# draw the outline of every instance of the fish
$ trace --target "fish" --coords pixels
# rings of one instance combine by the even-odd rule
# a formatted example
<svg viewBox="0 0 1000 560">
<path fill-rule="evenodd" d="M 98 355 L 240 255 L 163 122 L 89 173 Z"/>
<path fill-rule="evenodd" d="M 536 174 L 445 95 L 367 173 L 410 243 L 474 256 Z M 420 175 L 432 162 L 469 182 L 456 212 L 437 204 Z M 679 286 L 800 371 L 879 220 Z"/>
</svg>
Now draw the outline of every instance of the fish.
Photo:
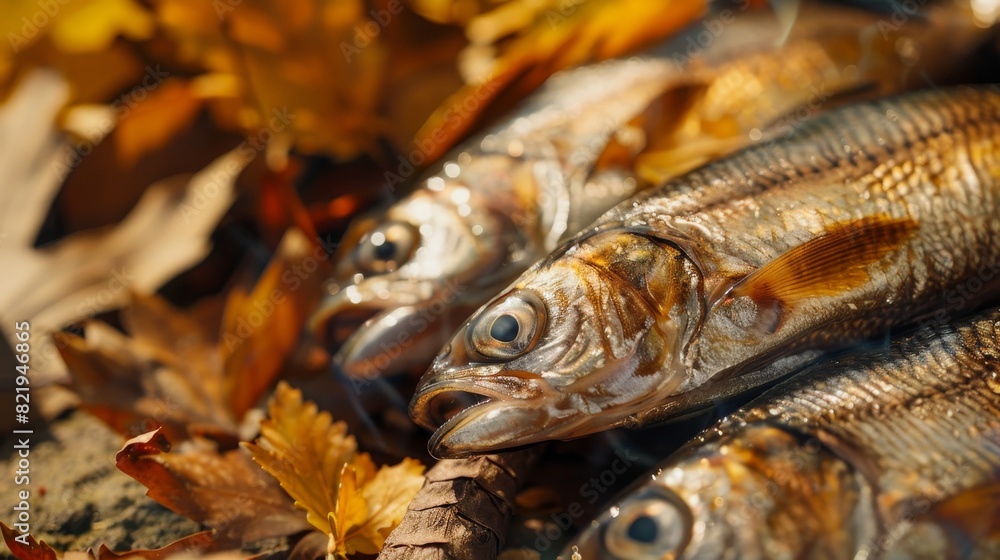
<svg viewBox="0 0 1000 560">
<path fill-rule="evenodd" d="M 961 321 L 932 322 L 918 332 L 821 363 L 787 380 L 701 434 L 618 499 L 565 549 L 561 558 L 580 560 L 716 558 L 742 559 L 787 558 L 1000 558 L 1000 381 L 1000 310 L 993 309 Z"/>
<path fill-rule="evenodd" d="M 984 33 L 951 8 L 938 10 L 929 24 L 901 24 L 882 30 L 877 14 L 806 3 L 784 43 L 776 44 L 773 38 L 785 34 L 786 22 L 768 12 L 727 9 L 713 13 L 685 33 L 646 54 L 573 69 L 554 76 L 505 121 L 464 143 L 428 171 L 412 192 L 380 213 L 357 218 L 344 236 L 335 255 L 336 271 L 328 282 L 327 295 L 309 322 L 315 338 L 333 351 L 336 367 L 358 383 L 415 370 L 422 372 L 466 318 L 529 267 L 616 204 L 639 191 L 749 144 L 766 125 L 800 108 L 822 110 L 840 100 L 883 94 L 913 87 L 925 77 L 941 76 L 955 67 L 955 61 L 981 42 Z"/>
<path fill-rule="evenodd" d="M 433 432 L 428 445 L 435 457 L 459 457 L 557 439 L 570 439 L 617 427 L 634 427 L 693 413 L 781 378 L 805 354 L 844 347 L 942 310 L 969 307 L 996 295 L 1000 240 L 1000 90 L 995 86 L 931 89 L 852 105 L 819 115 L 786 136 L 714 162 L 624 202 L 528 270 L 506 290 L 475 313 L 438 356 L 420 381 L 410 405 L 411 418 Z"/>
</svg>

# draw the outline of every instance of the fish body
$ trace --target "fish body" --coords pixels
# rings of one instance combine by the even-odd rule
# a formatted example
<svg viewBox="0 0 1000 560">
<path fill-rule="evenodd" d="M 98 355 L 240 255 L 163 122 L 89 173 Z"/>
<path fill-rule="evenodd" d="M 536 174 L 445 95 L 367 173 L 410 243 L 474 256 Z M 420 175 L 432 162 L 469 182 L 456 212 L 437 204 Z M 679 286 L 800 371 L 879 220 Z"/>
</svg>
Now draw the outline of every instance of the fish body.
<svg viewBox="0 0 1000 560">
<path fill-rule="evenodd" d="M 809 369 L 777 387 L 713 427 L 661 465 L 654 475 L 621 498 L 561 556 L 580 560 L 716 558 L 746 559 L 797 558 L 1000 558 L 1000 311 L 991 311 L 965 323 L 929 328 L 880 348 L 864 351 Z"/>
<path fill-rule="evenodd" d="M 441 353 L 423 379 L 411 404 L 411 416 L 434 432 L 431 453 L 448 456 L 483 452 L 551 439 L 568 439 L 615 427 L 637 425 L 689 412 L 771 381 L 786 372 L 775 359 L 819 348 L 843 347 L 942 307 L 968 307 L 997 292 L 1000 246 L 1000 89 L 966 87 L 922 92 L 843 108 L 814 118 L 790 136 L 717 161 L 619 205 L 520 277 L 509 289 L 479 310 Z M 976 290 L 956 291 L 975 280 Z"/>
<path fill-rule="evenodd" d="M 378 215 L 357 220 L 342 241 L 327 299 L 311 320 L 313 331 L 337 352 L 335 360 L 347 375 L 360 380 L 426 367 L 451 334 L 476 309 L 534 263 L 607 210 L 651 182 L 659 182 L 749 143 L 767 124 L 799 107 L 811 113 L 833 105 L 838 99 L 896 91 L 913 86 L 919 69 L 926 77 L 942 75 L 984 35 L 953 10 L 942 10 L 933 24 L 906 24 L 878 33 L 879 17 L 859 11 L 813 6 L 802 13 L 784 43 L 776 44 L 786 25 L 771 13 L 731 10 L 716 13 L 672 41 L 646 55 L 608 62 L 559 73 L 507 120 L 464 144 L 432 169 L 413 192 Z"/>
</svg>

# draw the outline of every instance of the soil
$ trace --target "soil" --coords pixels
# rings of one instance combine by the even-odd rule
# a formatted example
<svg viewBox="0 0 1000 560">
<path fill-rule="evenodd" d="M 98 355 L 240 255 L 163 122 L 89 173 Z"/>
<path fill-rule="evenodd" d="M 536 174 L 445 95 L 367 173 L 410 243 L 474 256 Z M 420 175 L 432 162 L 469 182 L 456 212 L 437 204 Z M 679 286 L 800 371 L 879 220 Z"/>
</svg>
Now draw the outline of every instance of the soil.
<svg viewBox="0 0 1000 560">
<path fill-rule="evenodd" d="M 30 435 L 16 435 L 7 430 L 0 446 L 0 520 L 9 526 L 17 521 L 19 513 L 13 509 L 19 502 L 19 492 L 27 490 L 30 533 L 37 539 L 45 541 L 57 551 L 81 551 L 104 544 L 116 551 L 159 548 L 200 530 L 199 525 L 172 512 L 145 496 L 146 488 L 115 468 L 115 454 L 125 441 L 97 419 L 83 411 L 72 411 Z M 29 437 L 27 484 L 18 485 L 18 437 Z M 2 554 L 8 558 L 11 554 L 3 546 Z"/>
</svg>

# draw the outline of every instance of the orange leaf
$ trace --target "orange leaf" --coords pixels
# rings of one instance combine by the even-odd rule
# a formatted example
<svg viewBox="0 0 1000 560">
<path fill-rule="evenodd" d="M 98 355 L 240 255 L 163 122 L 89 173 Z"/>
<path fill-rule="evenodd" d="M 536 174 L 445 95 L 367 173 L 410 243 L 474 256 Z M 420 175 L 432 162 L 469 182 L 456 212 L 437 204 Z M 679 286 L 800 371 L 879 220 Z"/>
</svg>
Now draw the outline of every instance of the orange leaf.
<svg viewBox="0 0 1000 560">
<path fill-rule="evenodd" d="M 322 285 L 330 275 L 326 253 L 319 249 L 300 230 L 292 229 L 287 232 L 271 262 L 248 297 L 242 298 L 227 306 L 221 338 L 221 349 L 223 357 L 224 392 L 227 396 L 229 407 L 237 418 L 241 418 L 272 385 L 288 355 L 292 352 L 307 319 L 322 295 Z"/>
<path fill-rule="evenodd" d="M 28 533 L 20 533 L 9 527 L 0 520 L 0 530 L 7 545 L 14 557 L 20 560 L 58 560 L 58 556 L 54 550 L 47 544 L 43 541 L 37 541 L 33 536 Z"/>
<path fill-rule="evenodd" d="M 117 127 L 118 140 L 116 146 L 119 158 L 124 166 L 131 166 L 141 157 L 166 145 L 168 141 L 191 124 L 203 104 L 203 100 L 196 95 L 190 82 L 177 79 L 167 79 L 161 83 L 153 82 L 148 86 L 138 89 L 144 99 L 138 102 L 131 99 L 119 100 L 114 105 L 115 113 L 121 117 Z"/>
</svg>

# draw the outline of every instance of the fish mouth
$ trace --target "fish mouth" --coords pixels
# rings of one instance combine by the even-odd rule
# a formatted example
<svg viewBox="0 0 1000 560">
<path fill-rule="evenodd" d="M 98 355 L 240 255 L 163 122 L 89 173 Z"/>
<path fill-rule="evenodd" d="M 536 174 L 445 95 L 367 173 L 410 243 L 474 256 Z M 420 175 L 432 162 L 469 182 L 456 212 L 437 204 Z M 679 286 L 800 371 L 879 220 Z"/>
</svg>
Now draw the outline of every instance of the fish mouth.
<svg viewBox="0 0 1000 560">
<path fill-rule="evenodd" d="M 500 389 L 512 379 L 501 380 L 493 379 L 491 383 L 498 388 L 474 386 L 470 388 L 467 383 L 443 382 L 419 388 L 410 406 L 410 415 L 421 426 L 434 431 L 428 443 L 428 451 L 436 458 L 465 458 L 476 455 L 500 451 L 553 439 L 569 439 L 590 433 L 589 420 L 581 417 L 570 407 L 557 406 L 561 401 L 552 401 L 544 392 L 528 398 L 513 397 Z"/>
<path fill-rule="evenodd" d="M 435 323 L 451 314 L 446 306 L 436 314 L 427 310 L 436 302 L 437 286 L 431 282 L 379 282 L 373 285 L 351 285 L 328 296 L 310 318 L 309 328 L 315 338 L 334 354 L 334 363 L 350 378 L 358 379 L 378 377 L 406 372 L 416 367 L 424 369 L 446 340 L 447 333 Z"/>
</svg>

